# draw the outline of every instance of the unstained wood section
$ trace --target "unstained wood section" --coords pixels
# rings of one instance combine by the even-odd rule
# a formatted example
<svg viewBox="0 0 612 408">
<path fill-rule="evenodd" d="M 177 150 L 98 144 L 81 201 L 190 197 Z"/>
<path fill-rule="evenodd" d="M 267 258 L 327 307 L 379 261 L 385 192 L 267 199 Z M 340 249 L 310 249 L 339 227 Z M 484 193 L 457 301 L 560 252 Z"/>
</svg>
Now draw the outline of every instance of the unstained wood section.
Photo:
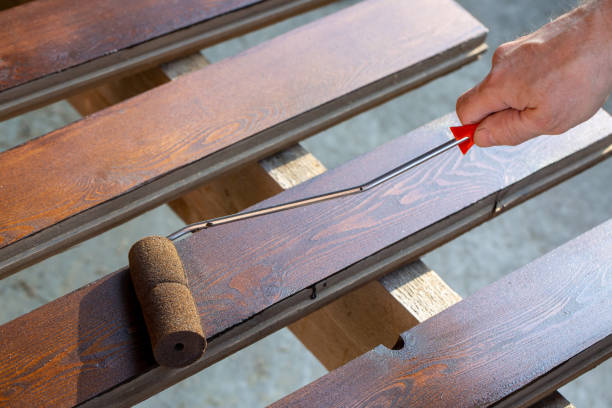
<svg viewBox="0 0 612 408">
<path fill-rule="evenodd" d="M 602 110 L 589 121 L 562 135 L 538 138 L 517 147 L 474 149 L 465 157 L 457 151 L 447 153 L 377 188 L 359 195 L 237 223 L 223 225 L 197 233 L 177 243 L 210 345 L 202 360 L 184 370 L 171 372 L 156 367 L 138 306 L 126 269 L 118 271 L 0 327 L 3 351 L 0 355 L 0 395 L 6 402 L 19 401 L 33 405 L 44 403 L 56 406 L 64 406 L 86 401 L 92 406 L 133 403 L 193 374 L 234 351 L 323 305 L 351 289 L 421 255 L 424 251 L 451 239 L 459 233 L 497 214 L 492 210 L 510 194 L 514 203 L 597 162 L 612 152 L 612 118 Z M 364 156 L 282 193 L 260 205 L 266 205 L 361 183 L 451 138 L 448 126 L 458 121 L 453 114 L 393 141 Z M 569 331 L 569 340 L 582 332 L 575 328 Z M 590 292 L 585 292 L 585 301 L 589 300 Z"/>
<path fill-rule="evenodd" d="M 542 380 L 554 370 L 568 372 L 569 377 L 554 378 L 540 389 L 534 387 L 529 394 L 504 406 L 519 407 L 552 391 L 593 363 L 587 360 L 582 368 L 579 354 L 588 349 L 602 347 L 594 354 L 600 358 L 612 355 L 612 221 L 609 221 L 525 267 L 513 273 L 454 306 L 422 323 L 403 334 L 404 348 L 397 351 L 379 347 L 272 405 L 276 407 L 409 407 L 482 407 L 497 403 L 538 379 Z M 573 358 L 574 365 L 562 366 Z"/>
<path fill-rule="evenodd" d="M 86 118 L 78 122 L 0 154 L 0 270 L 13 270 L 165 201 L 230 168 L 260 158 L 396 94 L 475 58 L 474 49 L 481 45 L 487 29 L 451 0 L 434 0 L 422 3 L 388 0 L 368 0 L 283 35 L 233 58 L 214 64 Z"/>
</svg>

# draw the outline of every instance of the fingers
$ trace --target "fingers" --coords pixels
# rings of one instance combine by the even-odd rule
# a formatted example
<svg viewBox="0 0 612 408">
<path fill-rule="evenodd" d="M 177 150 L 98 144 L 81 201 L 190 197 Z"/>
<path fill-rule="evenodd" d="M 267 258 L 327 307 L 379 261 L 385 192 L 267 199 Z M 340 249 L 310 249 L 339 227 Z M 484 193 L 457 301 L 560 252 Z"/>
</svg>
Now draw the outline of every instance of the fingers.
<svg viewBox="0 0 612 408">
<path fill-rule="evenodd" d="M 480 124 L 477 129 L 474 136 L 474 142 L 481 147 L 488 147 L 498 145 L 517 145 L 542 133 L 535 125 L 536 121 L 534 119 L 535 112 L 530 109 L 520 111 L 513 109 L 506 109 L 487 116 Z"/>
<path fill-rule="evenodd" d="M 507 109 L 509 106 L 505 103 L 499 91 L 491 83 L 490 74 L 485 80 L 475 87 L 469 90 L 459 97 L 456 104 L 456 112 L 462 124 L 470 124 L 477 123 L 481 121 L 490 114 Z"/>
</svg>

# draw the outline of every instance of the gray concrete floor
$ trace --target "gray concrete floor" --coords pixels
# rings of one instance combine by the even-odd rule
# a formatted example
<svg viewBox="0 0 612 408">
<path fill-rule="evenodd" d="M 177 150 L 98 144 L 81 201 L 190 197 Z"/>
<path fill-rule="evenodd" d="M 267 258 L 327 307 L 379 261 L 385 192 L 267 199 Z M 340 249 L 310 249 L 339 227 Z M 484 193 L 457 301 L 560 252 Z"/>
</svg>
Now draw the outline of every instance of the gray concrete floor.
<svg viewBox="0 0 612 408">
<path fill-rule="evenodd" d="M 464 297 L 600 223 L 612 217 L 612 190 L 609 179 L 612 174 L 611 159 L 491 221 L 425 256 L 424 260 Z M 264 406 L 324 374 L 325 370 L 287 330 L 284 329 L 142 403 L 142 407 L 221 406 Z M 161 207 L 0 282 L 0 297 L 3 301 L 0 313 L 0 323 L 8 321 L 124 265 L 129 246 L 142 236 L 172 231 L 182 224 L 167 208 Z M 490 52 L 479 61 L 311 138 L 304 143 L 327 167 L 334 167 L 414 128 L 453 110 L 457 96 L 484 77 L 490 66 Z M 576 1 L 542 0 L 501 1 L 459 0 L 461 4 L 491 29 L 488 42 L 492 50 L 501 43 L 533 30 L 573 6 Z M 0 124 L 0 150 L 6 149 L 78 119 L 78 115 L 63 101 Z M 579 407 L 612 407 L 612 362 L 607 362 L 561 389 L 562 393 Z M 213 62 L 232 55 L 274 36 L 356 2 L 356 0 L 339 2 L 324 8 L 208 49 L 203 52 Z"/>
</svg>

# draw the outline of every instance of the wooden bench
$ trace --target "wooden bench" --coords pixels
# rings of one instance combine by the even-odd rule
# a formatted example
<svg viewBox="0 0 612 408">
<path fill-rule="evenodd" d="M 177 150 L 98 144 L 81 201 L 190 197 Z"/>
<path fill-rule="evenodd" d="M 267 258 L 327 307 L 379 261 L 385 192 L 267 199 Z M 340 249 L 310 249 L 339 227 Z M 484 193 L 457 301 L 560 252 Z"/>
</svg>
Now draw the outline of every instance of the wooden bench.
<svg viewBox="0 0 612 408">
<path fill-rule="evenodd" d="M 447 127 L 457 121 L 452 114 L 306 183 L 326 169 L 299 145 L 264 158 L 315 132 L 470 61 L 483 51 L 485 29 L 451 1 L 437 0 L 417 9 L 406 3 L 370 0 L 291 32 L 232 59 L 208 66 L 198 54 L 70 97 L 77 110 L 86 115 L 115 104 L 91 117 L 0 155 L 4 193 L 0 208 L 0 274 L 5 276 L 205 182 L 170 205 L 187 222 L 292 199 L 363 181 L 449 138 Z M 129 405 L 148 397 L 287 324 L 328 369 L 334 369 L 381 344 L 393 348 L 400 334 L 460 299 L 435 273 L 416 260 L 420 255 L 610 155 L 612 119 L 604 112 L 562 137 L 555 145 L 540 139 L 520 147 L 473 152 L 466 158 L 449 154 L 368 194 L 198 233 L 178 243 L 210 345 L 202 360 L 181 371 L 158 368 L 151 357 L 146 331 L 125 269 L 119 271 L 1 326 L 3 352 L 0 356 L 0 401 L 7 404 L 86 405 L 90 406 Z M 424 38 L 423 33 L 440 18 L 463 22 L 464 32 L 440 30 Z M 557 394 L 539 404 L 560 407 L 567 403 Z M 519 392 L 524 385 L 499 381 L 495 386 Z M 49 163 L 58 154 L 65 162 L 49 173 Z M 48 189 L 37 193 L 30 187 L 43 180 Z M 420 41 L 402 42 L 405 30 Z M 198 71 L 168 83 L 186 71 Z M 139 97 L 118 103 L 154 87 Z M 337 53 L 351 44 L 351 52 Z M 341 29 L 346 38 L 332 35 Z"/>
</svg>

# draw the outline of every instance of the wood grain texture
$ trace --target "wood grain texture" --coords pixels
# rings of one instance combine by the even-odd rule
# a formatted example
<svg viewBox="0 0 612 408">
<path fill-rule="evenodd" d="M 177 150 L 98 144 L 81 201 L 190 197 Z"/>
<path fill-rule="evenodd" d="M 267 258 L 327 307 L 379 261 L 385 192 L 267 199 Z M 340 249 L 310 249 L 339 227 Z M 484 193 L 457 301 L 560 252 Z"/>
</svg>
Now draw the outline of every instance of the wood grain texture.
<svg viewBox="0 0 612 408">
<path fill-rule="evenodd" d="M 257 163 L 251 163 L 222 175 L 170 202 L 168 204 L 184 222 L 189 223 L 235 213 L 266 199 L 286 189 L 324 172 L 326 168 L 300 145 L 295 145 Z M 72 106 L 83 116 L 89 115 L 142 93 L 175 79 L 182 75 L 201 69 L 210 64 L 201 53 L 196 53 L 134 75 L 105 83 L 97 87 L 74 96 L 68 99 Z"/>
<path fill-rule="evenodd" d="M 405 348 L 397 351 L 379 347 L 278 402 L 272 406 L 309 407 L 314 405 L 322 407 L 359 407 L 380 406 L 407 407 L 481 407 L 490 405 L 520 407 L 532 403 L 612 354 L 612 246 L 612 221 L 609 221 L 525 267 L 513 273 L 445 311 L 404 333 Z"/>
<path fill-rule="evenodd" d="M 320 5 L 330 0 L 190 0 L 172 1 L 150 0 L 137 1 L 101 0 L 94 4 L 64 0 L 38 0 L 0 13 L 0 23 L 7 34 L 0 45 L 0 120 L 40 106 L 113 76 L 152 67 L 220 41 Z"/>
<path fill-rule="evenodd" d="M 58 407 L 86 401 L 91 406 L 128 405 L 175 383 L 359 286 L 388 272 L 499 213 L 493 210 L 512 192 L 509 206 L 520 201 L 518 191 L 525 198 L 568 177 L 608 156 L 612 151 L 612 118 L 601 110 L 590 120 L 563 135 L 539 138 L 517 147 L 474 149 L 466 156 L 447 153 L 380 187 L 358 195 L 238 223 L 224 225 L 197 233 L 177 243 L 209 342 L 209 347 L 203 358 L 184 370 L 168 371 L 156 367 L 150 353 L 147 336 L 126 270 L 118 271 L 0 327 L 0 338 L 4 351 L 0 356 L 1 375 L 0 394 L 4 400 L 34 404 L 49 401 Z M 448 126 L 458 120 L 453 114 L 393 141 L 364 156 L 265 201 L 265 205 L 361 183 L 450 138 Z"/>
<path fill-rule="evenodd" d="M 481 51 L 486 29 L 451 0 L 433 0 L 417 7 L 412 1 L 368 0 L 288 33 L 233 58 L 214 64 L 114 106 L 0 155 L 0 195 L 0 277 L 40 259 L 170 199 L 231 168 L 267 156 L 307 136 L 474 59 Z"/>
</svg>

